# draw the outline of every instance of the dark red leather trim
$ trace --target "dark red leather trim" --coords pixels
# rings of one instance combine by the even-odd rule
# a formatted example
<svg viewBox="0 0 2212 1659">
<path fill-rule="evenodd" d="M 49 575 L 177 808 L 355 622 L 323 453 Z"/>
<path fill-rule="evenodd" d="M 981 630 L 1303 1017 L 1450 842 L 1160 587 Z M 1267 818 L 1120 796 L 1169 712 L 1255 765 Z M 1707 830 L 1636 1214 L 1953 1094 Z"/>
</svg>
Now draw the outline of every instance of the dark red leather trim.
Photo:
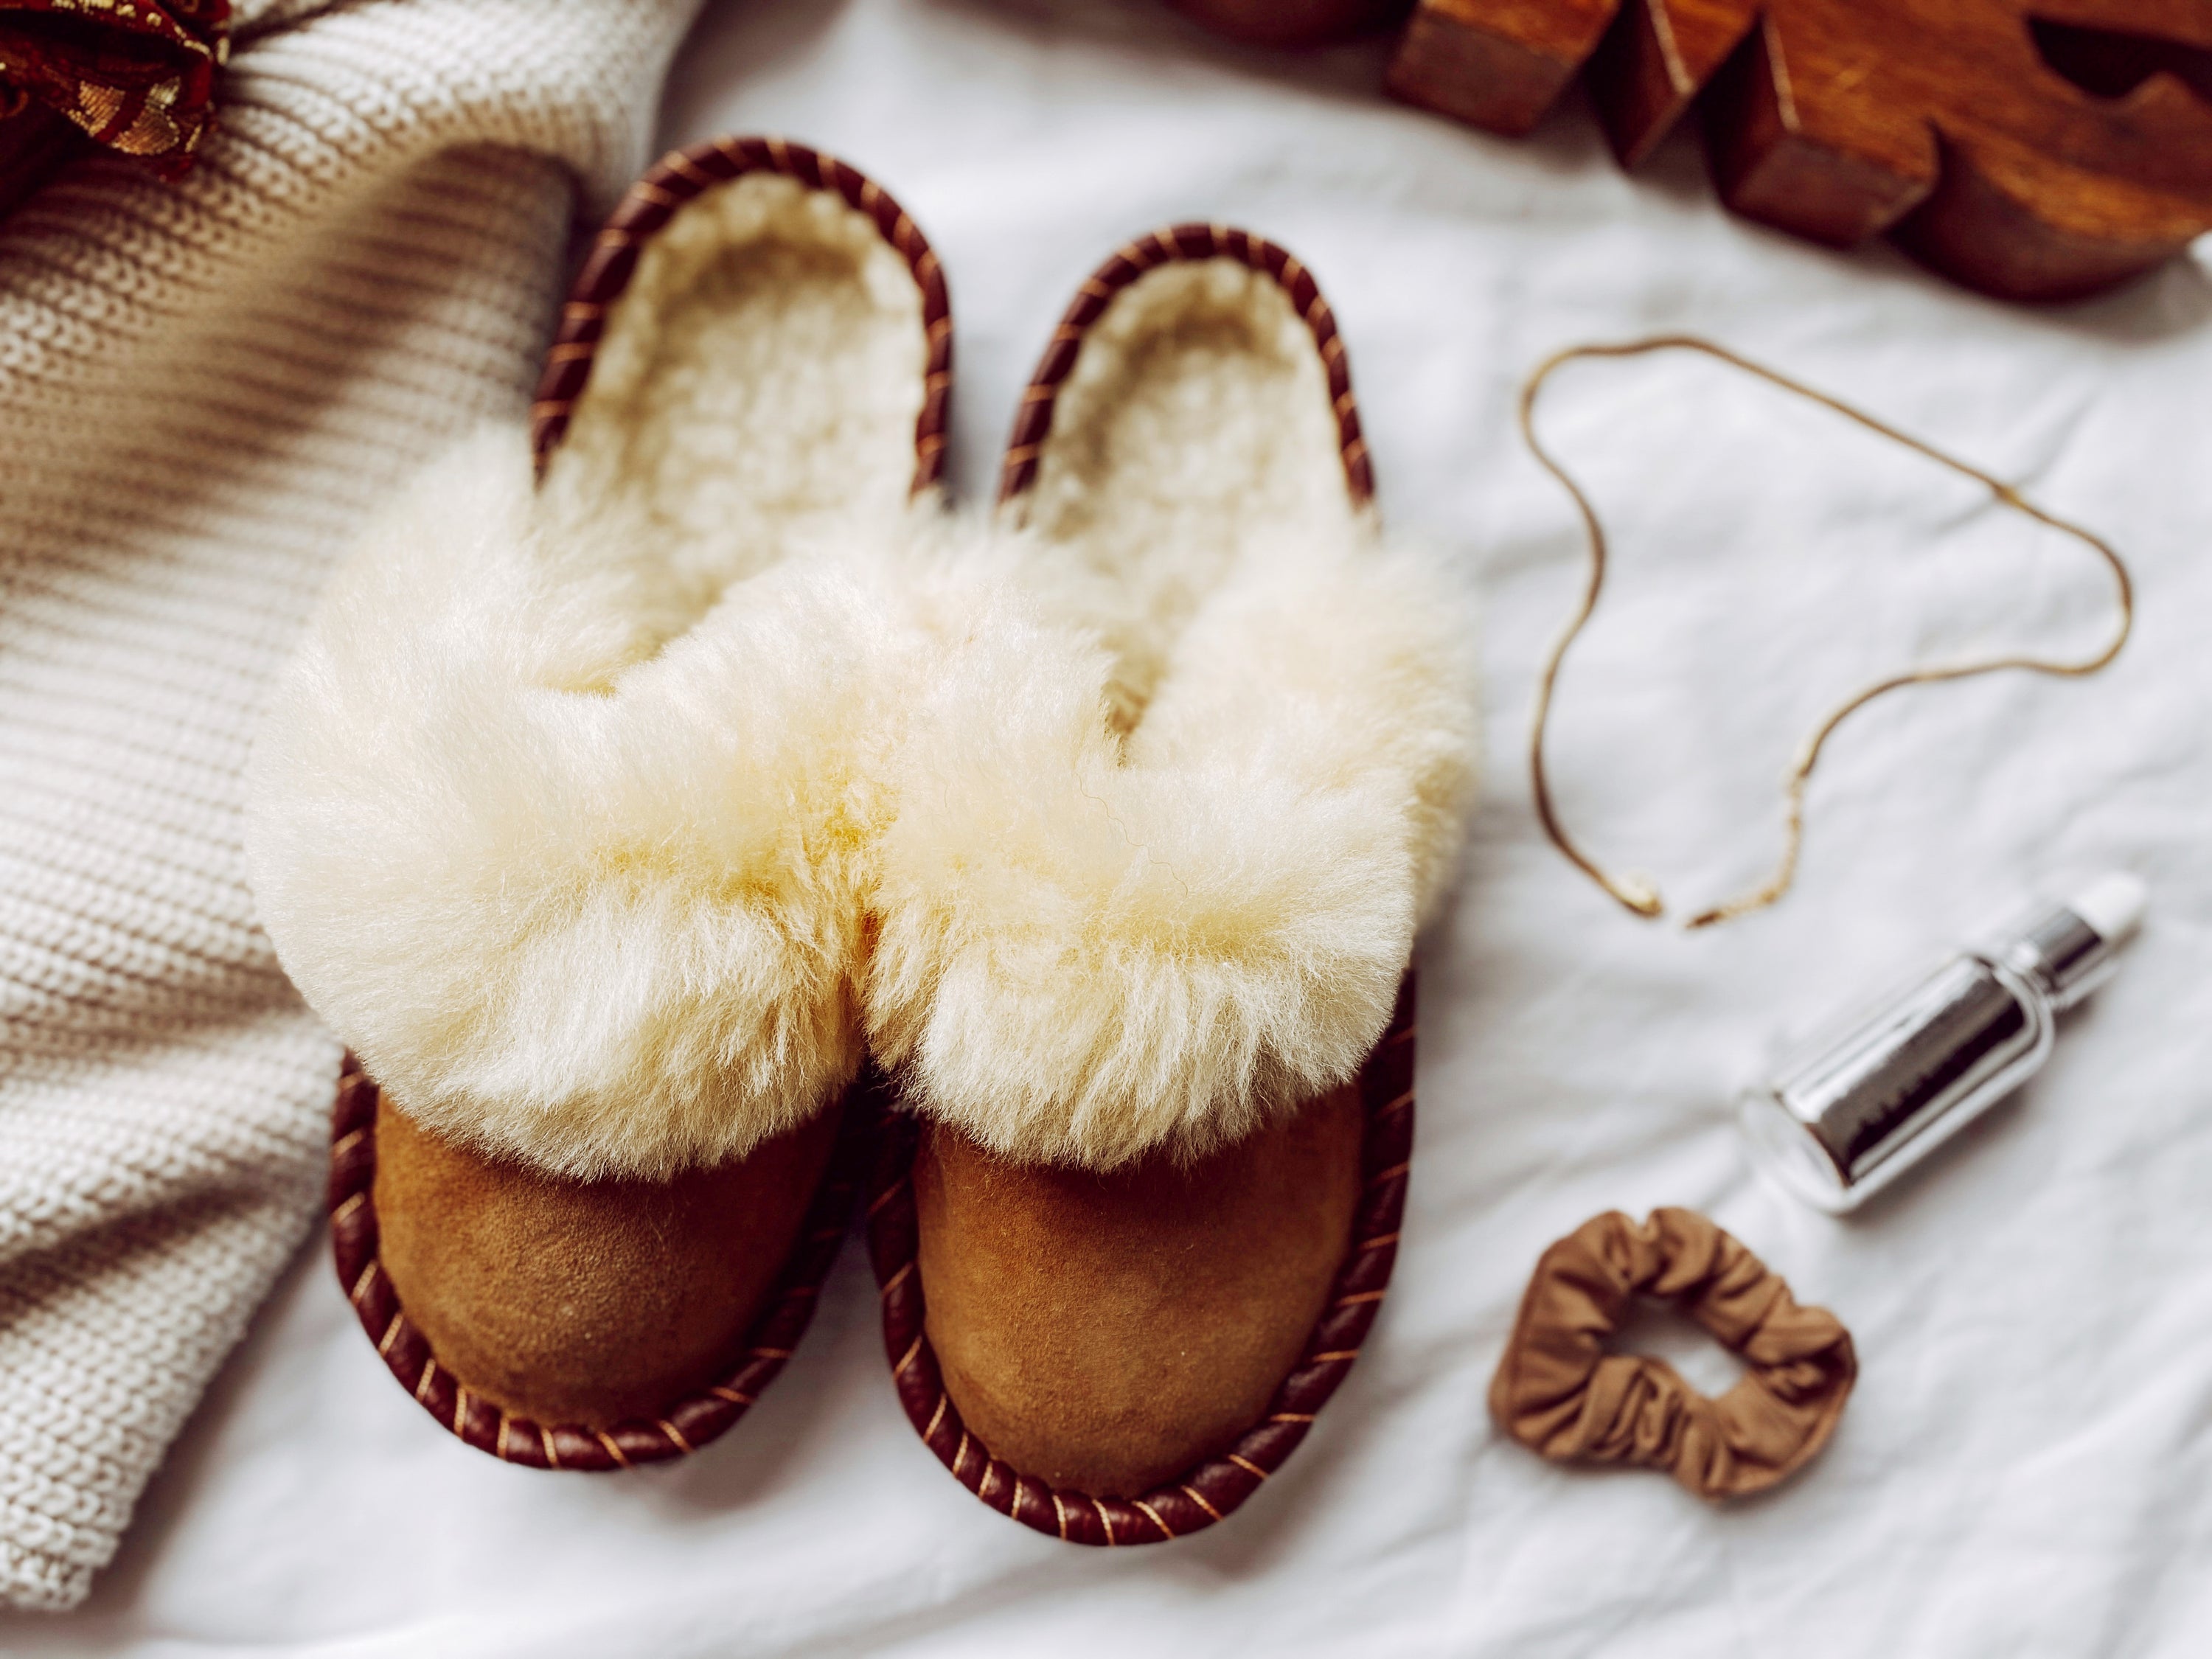
<svg viewBox="0 0 2212 1659">
<path fill-rule="evenodd" d="M 998 497 L 1002 505 L 1027 492 L 1035 480 L 1040 452 L 1051 430 L 1058 392 L 1072 368 L 1087 332 L 1121 291 L 1147 272 L 1168 263 L 1227 258 L 1264 273 L 1280 286 L 1310 330 L 1327 375 L 1348 491 L 1356 505 L 1364 506 L 1373 497 L 1372 471 L 1337 324 L 1310 271 L 1281 246 L 1238 228 L 1186 222 L 1151 233 L 1117 251 L 1081 285 L 1038 364 L 1019 405 L 1001 470 Z"/>
<path fill-rule="evenodd" d="M 597 236 L 565 303 L 531 409 L 532 449 L 540 471 L 566 432 L 573 409 L 588 380 L 608 312 L 629 285 L 644 244 L 701 192 L 750 172 L 769 171 L 790 176 L 811 189 L 830 190 L 872 218 L 884 240 L 906 259 L 921 293 L 927 347 L 924 403 L 916 421 L 915 489 L 918 494 L 940 477 L 949 415 L 952 346 L 948 293 L 939 259 L 914 222 L 886 191 L 848 164 L 809 148 L 775 138 L 722 137 L 669 154 L 633 185 Z"/>
<path fill-rule="evenodd" d="M 510 1462 L 562 1469 L 605 1470 L 683 1456 L 726 1431 L 777 1376 L 810 1322 L 819 1292 L 842 1245 L 872 1139 L 871 1115 L 858 1102 L 847 1113 L 832 1158 L 764 1311 L 745 1335 L 745 1357 L 726 1378 L 705 1389 L 672 1401 L 657 1418 L 622 1422 L 602 1432 L 574 1425 L 545 1425 L 502 1412 L 439 1362 L 424 1335 L 412 1325 L 378 1259 L 379 1228 L 373 1195 L 378 1088 L 349 1053 L 343 1065 L 334 1112 L 327 1204 L 337 1276 L 368 1334 L 392 1374 L 441 1425 L 471 1446 Z"/>
<path fill-rule="evenodd" d="M 1052 1486 L 1000 1461 L 968 1430 L 942 1383 L 936 1359 L 925 1332 L 926 1298 L 917 1260 L 919 1234 L 910 1170 L 920 1130 L 913 1119 L 890 1109 L 887 1090 L 874 1102 L 855 1100 L 854 1117 L 875 1120 L 880 1130 L 876 1170 L 868 1187 L 869 1248 L 880 1294 L 886 1351 L 902 1407 L 926 1444 L 970 1492 L 1004 1515 L 1066 1541 L 1102 1546 L 1159 1542 L 1211 1527 L 1237 1509 L 1287 1459 L 1348 1371 L 1376 1317 L 1395 1263 L 1413 1144 L 1415 992 L 1409 971 L 1390 1027 L 1364 1065 L 1358 1083 L 1366 1121 L 1362 1149 L 1363 1189 L 1349 1249 L 1332 1287 L 1330 1302 L 1263 1417 L 1231 1449 L 1135 1499 L 1103 1498 Z"/>
</svg>

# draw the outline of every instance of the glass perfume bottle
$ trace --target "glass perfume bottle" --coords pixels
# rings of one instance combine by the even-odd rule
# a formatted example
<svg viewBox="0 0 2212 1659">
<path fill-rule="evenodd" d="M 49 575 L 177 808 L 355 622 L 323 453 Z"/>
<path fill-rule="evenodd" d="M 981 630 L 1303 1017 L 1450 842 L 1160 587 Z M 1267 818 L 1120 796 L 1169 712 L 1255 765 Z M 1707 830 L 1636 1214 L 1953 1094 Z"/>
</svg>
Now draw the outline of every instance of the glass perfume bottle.
<svg viewBox="0 0 2212 1659">
<path fill-rule="evenodd" d="M 1968 949 L 1870 1012 L 1807 1043 L 1783 1060 L 1771 1080 L 1747 1092 L 1740 1107 L 1743 1127 L 1761 1164 L 1795 1194 L 1826 1211 L 1847 1212 L 1887 1186 L 2040 1068 L 2051 1049 L 2057 1013 L 2082 1000 L 2118 968 L 2117 950 L 2138 927 L 2148 900 L 2145 884 L 2133 875 L 2115 872 L 2099 878 L 1987 949 Z"/>
</svg>

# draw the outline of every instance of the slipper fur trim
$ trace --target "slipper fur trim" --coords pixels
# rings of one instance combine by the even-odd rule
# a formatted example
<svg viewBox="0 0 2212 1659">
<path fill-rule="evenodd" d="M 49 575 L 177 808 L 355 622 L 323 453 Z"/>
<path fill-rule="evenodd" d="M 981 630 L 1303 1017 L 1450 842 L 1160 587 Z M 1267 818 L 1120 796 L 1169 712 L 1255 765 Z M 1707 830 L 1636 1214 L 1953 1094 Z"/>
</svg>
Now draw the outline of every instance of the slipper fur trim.
<svg viewBox="0 0 2212 1659">
<path fill-rule="evenodd" d="M 665 641 L 651 559 L 559 542 L 534 523 L 527 438 L 519 426 L 481 434 L 405 489 L 334 578 L 268 712 L 249 767 L 246 852 L 259 914 L 294 983 L 399 1104 L 431 1131 L 574 1178 L 662 1176 L 732 1158 L 805 1121 L 852 1079 L 862 1055 L 854 988 L 868 848 L 882 811 L 884 666 L 895 647 L 896 592 L 878 573 L 873 544 L 815 549 L 744 580 L 687 630 Z"/>
<path fill-rule="evenodd" d="M 1476 772 L 1474 629 L 1468 584 L 1431 550 L 1388 541 L 1357 501 L 1341 460 L 1341 351 L 1326 361 L 1278 270 L 1212 257 L 1154 265 L 1099 311 L 1072 362 L 1054 346 L 1061 419 L 1000 544 L 1005 584 L 1030 610 L 953 637 L 915 707 L 901 759 L 898 811 L 882 846 L 866 1004 L 871 1046 L 911 1104 L 1010 1159 L 1109 1170 L 1165 1146 L 1194 1160 L 1352 1076 L 1387 1025 L 1418 925 L 1451 878 Z"/>
<path fill-rule="evenodd" d="M 850 1080 L 861 1058 L 856 993 L 866 860 L 877 813 L 895 585 L 886 568 L 941 452 L 951 347 L 941 271 L 919 231 L 891 198 L 841 161 L 781 141 L 720 139 L 669 155 L 637 184 L 596 241 L 564 312 L 526 437 L 519 427 L 478 433 L 398 492 L 334 578 L 267 714 L 248 772 L 247 860 L 263 921 L 295 983 L 404 1109 L 430 1129 L 563 1176 L 659 1176 L 736 1157 L 811 1115 Z"/>
</svg>

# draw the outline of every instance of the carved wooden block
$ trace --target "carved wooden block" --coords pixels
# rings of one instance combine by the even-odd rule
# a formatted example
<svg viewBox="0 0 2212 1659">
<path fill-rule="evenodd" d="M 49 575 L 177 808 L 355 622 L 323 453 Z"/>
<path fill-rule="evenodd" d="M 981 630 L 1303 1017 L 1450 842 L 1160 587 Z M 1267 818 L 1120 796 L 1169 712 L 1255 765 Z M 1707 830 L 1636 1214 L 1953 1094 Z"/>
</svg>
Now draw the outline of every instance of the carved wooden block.
<svg viewBox="0 0 2212 1659">
<path fill-rule="evenodd" d="M 1731 210 L 1814 240 L 1844 247 L 1884 231 L 1927 263 L 1963 283 L 2010 299 L 2056 300 L 2091 293 L 2161 262 L 2212 227 L 2212 0 L 1420 0 L 1389 70 L 1395 94 L 1503 134 L 1527 132 L 1579 71 L 1622 165 L 1640 161 L 1696 101 L 1717 189 Z"/>
</svg>

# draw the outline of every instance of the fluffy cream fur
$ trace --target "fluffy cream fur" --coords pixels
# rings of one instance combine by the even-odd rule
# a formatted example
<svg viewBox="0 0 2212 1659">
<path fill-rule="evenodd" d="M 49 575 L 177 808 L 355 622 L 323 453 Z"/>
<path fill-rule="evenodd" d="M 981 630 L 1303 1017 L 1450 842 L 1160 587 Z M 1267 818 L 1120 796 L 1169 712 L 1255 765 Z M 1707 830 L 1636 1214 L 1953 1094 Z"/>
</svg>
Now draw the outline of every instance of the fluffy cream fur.
<svg viewBox="0 0 2212 1659">
<path fill-rule="evenodd" d="M 1118 301 L 1084 349 L 1023 530 L 951 529 L 904 507 L 923 351 L 912 280 L 857 215 L 780 180 L 754 180 L 703 198 L 649 248 L 542 489 L 519 429 L 483 434 L 404 492 L 337 576 L 270 712 L 252 765 L 247 854 L 264 920 L 301 989 L 407 1109 L 439 1130 L 572 1176 L 657 1175 L 737 1155 L 819 1109 L 859 1065 L 861 1022 L 917 1103 L 1012 1157 L 1107 1169 L 1160 1146 L 1199 1154 L 1354 1072 L 1385 1024 L 1420 914 L 1447 879 L 1473 778 L 1472 638 L 1461 586 L 1425 554 L 1386 545 L 1346 500 L 1311 339 L 1273 286 L 1227 264 L 1156 271 Z"/>
<path fill-rule="evenodd" d="M 751 178 L 701 198 L 648 247 L 542 489 L 519 428 L 481 434 L 403 491 L 337 575 L 269 713 L 250 769 L 247 857 L 262 919 L 300 990 L 407 1110 L 437 1130 L 569 1176 L 656 1175 L 735 1156 L 817 1111 L 855 1072 L 862 1048 L 856 1003 L 870 850 L 886 811 L 886 711 L 912 634 L 883 553 L 902 532 L 925 351 L 915 283 L 861 215 L 781 179 Z"/>
<path fill-rule="evenodd" d="M 870 1039 L 916 1105 L 1012 1158 L 1107 1169 L 1162 1146 L 1196 1157 L 1353 1073 L 1384 1029 L 1421 914 L 1448 878 L 1474 776 L 1472 629 L 1464 587 L 1430 556 L 1384 544 L 1346 498 L 1325 386 L 1310 337 L 1273 283 L 1220 261 L 1152 272 L 1118 299 L 1087 342 L 1060 404 L 1023 532 L 1001 547 L 989 593 L 940 599 L 943 648 L 900 751 L 898 814 L 882 841 L 877 946 L 866 983 Z"/>
</svg>

